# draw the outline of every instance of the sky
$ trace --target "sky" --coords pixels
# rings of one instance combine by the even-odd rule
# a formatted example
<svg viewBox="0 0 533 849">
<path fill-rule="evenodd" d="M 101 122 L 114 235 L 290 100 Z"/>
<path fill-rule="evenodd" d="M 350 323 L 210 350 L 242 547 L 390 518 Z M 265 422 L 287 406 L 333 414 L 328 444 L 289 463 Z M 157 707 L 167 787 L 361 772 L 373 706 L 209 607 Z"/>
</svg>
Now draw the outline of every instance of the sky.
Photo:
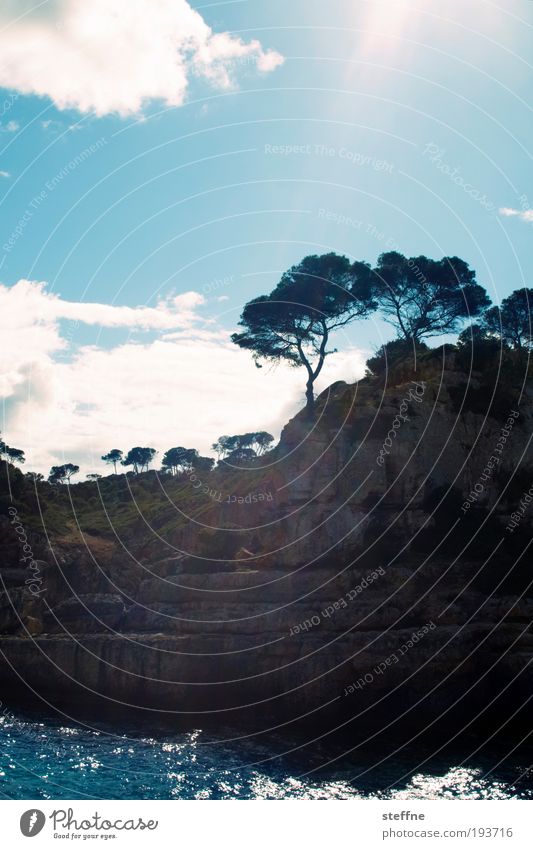
<svg viewBox="0 0 533 849">
<path fill-rule="evenodd" d="M 459 256 L 468 261 L 496 304 L 517 287 L 533 284 L 533 174 L 531 154 L 533 67 L 533 2 L 529 0 L 450 0 L 283 0 L 234 0 L 193 4 L 182 0 L 0 0 L 0 426 L 7 443 L 26 450 L 26 468 L 46 473 L 54 463 L 76 462 L 84 473 L 102 471 L 101 453 L 135 445 L 196 447 L 204 454 L 221 434 L 266 429 L 275 435 L 303 403 L 304 375 L 285 366 L 256 368 L 250 356 L 229 342 L 245 302 L 274 288 L 283 272 L 306 255 L 334 251 L 372 263 L 387 249 L 413 256 Z M 363 374 L 365 359 L 395 332 L 376 316 L 348 326 L 320 379 L 319 391 L 338 378 L 352 382 Z"/>
</svg>

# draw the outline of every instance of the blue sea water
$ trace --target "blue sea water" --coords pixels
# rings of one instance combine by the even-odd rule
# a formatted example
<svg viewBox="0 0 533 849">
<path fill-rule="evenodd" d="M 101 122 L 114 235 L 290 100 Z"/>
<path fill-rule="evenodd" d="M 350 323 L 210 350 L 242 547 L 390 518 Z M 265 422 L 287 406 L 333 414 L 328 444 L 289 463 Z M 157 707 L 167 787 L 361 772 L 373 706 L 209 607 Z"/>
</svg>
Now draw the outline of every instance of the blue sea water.
<svg viewBox="0 0 533 849">
<path fill-rule="evenodd" d="M 394 753 L 394 746 L 368 754 L 347 753 L 337 744 L 304 745 L 305 739 L 294 740 L 279 734 L 258 737 L 228 727 L 214 732 L 199 729 L 172 733 L 165 731 L 150 734 L 135 726 L 125 731 L 103 726 L 97 728 L 9 713 L 0 717 L 0 797 L 7 799 L 351 799 L 361 798 L 402 799 L 533 799 L 533 786 L 527 772 L 528 755 L 508 762 L 506 746 L 480 758 L 464 754 L 436 756 L 411 746 Z"/>
</svg>

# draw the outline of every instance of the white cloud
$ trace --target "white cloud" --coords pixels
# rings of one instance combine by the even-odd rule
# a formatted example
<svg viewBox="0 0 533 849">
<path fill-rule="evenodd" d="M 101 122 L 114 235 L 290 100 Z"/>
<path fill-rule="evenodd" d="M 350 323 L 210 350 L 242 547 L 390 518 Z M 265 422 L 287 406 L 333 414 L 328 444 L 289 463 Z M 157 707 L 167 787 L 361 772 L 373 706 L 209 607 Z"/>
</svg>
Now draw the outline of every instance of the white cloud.
<svg viewBox="0 0 533 849">
<path fill-rule="evenodd" d="M 522 220 L 526 222 L 533 222 L 533 209 L 521 210 L 507 207 L 503 207 L 499 209 L 500 216 L 509 217 L 518 217 Z"/>
<path fill-rule="evenodd" d="M 59 109 L 72 108 L 101 115 L 115 112 L 124 115 L 138 113 L 146 101 L 158 99 L 173 107 L 183 104 L 191 77 L 198 76 L 219 87 L 228 88 L 234 84 L 234 74 L 241 60 L 249 59 L 260 73 L 268 73 L 282 63 L 282 57 L 274 51 L 265 51 L 257 40 L 246 42 L 227 33 L 214 33 L 201 16 L 184 0 L 90 0 L 57 0 L 45 13 L 39 8 L 21 17 L 19 8 L 4 2 L 0 10 L 0 85 L 26 93 L 50 97 Z"/>
<path fill-rule="evenodd" d="M 11 176 L 10 172 L 4 170 L 0 170 L 0 177 L 3 178 L 8 178 Z"/>
<path fill-rule="evenodd" d="M 74 302 L 63 300 L 57 295 L 47 291 L 45 283 L 21 280 L 12 287 L 0 286 L 0 313 L 3 327 L 0 336 L 0 357 L 3 367 L 0 377 L 0 394 L 8 394 L 20 382 L 24 367 L 29 363 L 46 361 L 50 355 L 68 349 L 68 339 L 61 337 L 59 321 L 66 320 L 109 328 L 123 328 L 133 330 L 153 330 L 162 331 L 190 327 L 198 318 L 195 310 L 206 300 L 199 293 L 191 292 L 169 297 L 157 303 L 155 307 L 131 307 L 85 302 Z"/>
<path fill-rule="evenodd" d="M 0 286 L 0 313 L 4 327 L 0 336 L 0 356 L 5 366 L 0 388 L 5 414 L 4 432 L 8 442 L 27 451 L 27 468 L 44 472 L 61 460 L 79 463 L 84 472 L 102 471 L 101 454 L 114 447 L 128 448 L 136 444 L 152 445 L 161 452 L 174 445 L 184 444 L 210 454 L 210 446 L 222 433 L 266 429 L 278 436 L 280 428 L 304 403 L 304 376 L 300 370 L 282 366 L 257 370 L 250 355 L 230 343 L 228 330 L 200 319 L 195 310 L 203 299 L 195 292 L 168 299 L 156 308 L 130 308 L 68 302 L 47 293 L 44 285 L 22 281 L 10 290 Z M 77 348 L 71 358 L 57 357 L 68 349 L 69 327 L 59 323 L 65 316 L 89 323 L 101 322 L 110 327 L 150 327 L 164 331 L 159 338 L 146 342 L 131 339 L 109 348 L 87 345 Z M 365 361 L 362 352 L 352 348 L 328 359 L 318 386 L 319 391 L 337 379 L 353 380 L 362 375 Z M 166 331 L 165 326 L 172 323 L 176 330 Z"/>
<path fill-rule="evenodd" d="M 100 325 L 106 327 L 118 327 L 162 330 L 189 326 L 196 318 L 195 310 L 206 301 L 204 296 L 193 291 L 160 300 L 155 307 L 132 307 L 86 302 L 75 302 L 62 300 L 59 295 L 47 291 L 45 282 L 31 281 L 23 279 L 11 287 L 0 285 L 0 312 L 10 328 L 20 328 L 36 321 L 40 323 L 55 322 L 61 319 L 67 319 L 91 325 Z"/>
</svg>

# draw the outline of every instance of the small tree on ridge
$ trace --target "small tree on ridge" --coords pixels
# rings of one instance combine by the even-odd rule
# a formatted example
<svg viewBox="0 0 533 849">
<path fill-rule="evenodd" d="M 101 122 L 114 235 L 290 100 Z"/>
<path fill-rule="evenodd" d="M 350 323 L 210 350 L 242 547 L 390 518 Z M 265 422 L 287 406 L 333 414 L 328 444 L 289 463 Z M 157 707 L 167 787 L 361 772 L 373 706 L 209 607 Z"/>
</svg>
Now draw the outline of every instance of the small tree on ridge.
<svg viewBox="0 0 533 849">
<path fill-rule="evenodd" d="M 306 391 L 306 409 L 309 415 L 314 411 L 314 384 L 322 370 L 326 357 L 335 351 L 327 350 L 331 333 L 357 318 L 365 317 L 376 305 L 372 295 L 370 266 L 365 263 L 352 263 L 345 257 L 331 253 L 323 256 L 309 256 L 283 274 L 279 284 L 269 295 L 256 298 L 245 305 L 240 322 L 245 331 L 231 335 L 232 341 L 240 347 L 252 351 L 255 360 L 264 359 L 276 362 L 283 360 L 296 367 L 303 366 L 307 372 Z"/>
</svg>

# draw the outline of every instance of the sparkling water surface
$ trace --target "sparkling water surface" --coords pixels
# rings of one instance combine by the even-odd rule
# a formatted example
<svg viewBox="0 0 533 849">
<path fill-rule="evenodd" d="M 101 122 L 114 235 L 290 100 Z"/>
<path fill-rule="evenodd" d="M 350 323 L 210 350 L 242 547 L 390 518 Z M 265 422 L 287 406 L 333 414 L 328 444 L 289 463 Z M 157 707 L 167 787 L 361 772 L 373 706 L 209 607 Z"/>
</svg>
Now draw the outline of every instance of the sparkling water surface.
<svg viewBox="0 0 533 849">
<path fill-rule="evenodd" d="M 339 799 L 376 798 L 389 799 L 533 799 L 533 787 L 528 771 L 528 754 L 509 759 L 510 746 L 484 753 L 483 758 L 468 755 L 476 746 L 453 755 L 431 755 L 431 750 L 418 751 L 412 745 L 395 755 L 392 743 L 387 750 L 375 750 L 372 755 L 343 754 L 347 746 L 323 742 L 312 747 L 301 745 L 305 741 L 274 734 L 258 738 L 232 728 L 171 732 L 146 733 L 138 726 L 119 731 L 114 727 L 91 728 L 53 720 L 11 714 L 0 717 L 0 796 L 9 799 Z"/>
</svg>

